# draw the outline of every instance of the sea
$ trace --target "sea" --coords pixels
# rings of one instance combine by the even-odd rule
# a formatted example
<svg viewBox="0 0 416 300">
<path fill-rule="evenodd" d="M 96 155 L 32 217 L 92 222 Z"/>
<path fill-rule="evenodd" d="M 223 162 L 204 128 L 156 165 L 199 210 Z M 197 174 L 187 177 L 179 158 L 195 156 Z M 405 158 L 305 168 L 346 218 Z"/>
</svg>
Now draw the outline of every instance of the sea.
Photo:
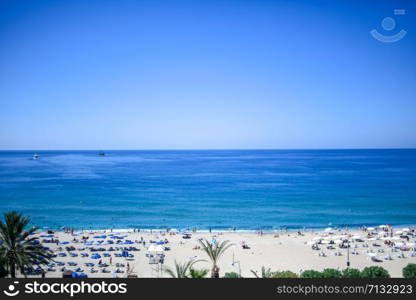
<svg viewBox="0 0 416 300">
<path fill-rule="evenodd" d="M 106 155 L 99 155 L 99 151 L 0 151 L 0 214 L 14 210 L 31 217 L 31 224 L 42 228 L 58 229 L 65 227 L 80 229 L 138 228 L 143 229 L 189 229 L 194 228 L 202 230 L 276 230 L 301 228 L 348 227 L 370 226 L 383 224 L 402 225 L 416 225 L 416 149 L 398 149 L 358 150 L 224 150 L 104 151 Z M 38 154 L 40 159 L 33 159 L 33 154 Z"/>
</svg>

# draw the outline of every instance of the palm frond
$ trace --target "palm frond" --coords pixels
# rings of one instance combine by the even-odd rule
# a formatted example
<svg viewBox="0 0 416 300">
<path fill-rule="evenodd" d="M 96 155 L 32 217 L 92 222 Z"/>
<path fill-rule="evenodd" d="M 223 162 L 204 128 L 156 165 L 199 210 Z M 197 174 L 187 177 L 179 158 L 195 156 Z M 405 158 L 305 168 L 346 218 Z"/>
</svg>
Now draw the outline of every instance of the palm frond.
<svg viewBox="0 0 416 300">
<path fill-rule="evenodd" d="M 4 222 L 0 222 L 0 239 L 3 243 L 0 247 L 0 261 L 4 260 L 7 270 L 11 273 L 12 277 L 15 276 L 15 272 L 16 268 L 23 269 L 26 267 L 31 267 L 35 265 L 44 265 L 52 260 L 52 252 L 43 247 L 43 245 L 35 243 L 36 238 L 30 236 L 37 229 L 33 227 L 29 230 L 25 230 L 30 222 L 30 218 L 25 217 L 20 213 L 13 211 L 4 215 Z"/>
<path fill-rule="evenodd" d="M 202 261 L 203 260 L 190 260 L 184 263 L 180 263 L 175 260 L 174 263 L 174 268 L 166 267 L 165 270 L 166 273 L 173 278 L 189 278 L 189 273 L 195 263 Z"/>
<path fill-rule="evenodd" d="M 208 274 L 209 270 L 205 269 L 193 269 L 191 268 L 189 273 L 191 278 L 203 278 Z"/>
</svg>

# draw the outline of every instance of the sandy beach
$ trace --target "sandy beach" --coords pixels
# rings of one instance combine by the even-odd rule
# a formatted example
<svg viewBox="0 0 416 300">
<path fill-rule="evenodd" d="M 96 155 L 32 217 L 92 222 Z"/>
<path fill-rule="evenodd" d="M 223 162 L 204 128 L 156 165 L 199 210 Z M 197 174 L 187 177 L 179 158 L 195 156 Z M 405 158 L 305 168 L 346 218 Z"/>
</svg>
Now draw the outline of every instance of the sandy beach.
<svg viewBox="0 0 416 300">
<path fill-rule="evenodd" d="M 221 277 L 227 272 L 241 273 L 242 277 L 254 277 L 252 270 L 259 271 L 264 266 L 274 271 L 290 270 L 296 273 L 309 269 L 322 270 L 326 268 L 345 269 L 347 262 L 347 248 L 339 248 L 340 241 L 348 239 L 350 243 L 350 256 L 351 268 L 363 269 L 368 266 L 381 266 L 388 270 L 392 277 L 401 277 L 403 268 L 409 263 L 416 263 L 415 246 L 415 237 L 411 229 L 402 233 L 400 228 L 392 235 L 377 228 L 370 233 L 359 230 L 343 231 L 305 231 L 300 235 L 296 232 L 277 232 L 273 233 L 243 232 L 190 232 L 190 239 L 184 239 L 182 233 L 168 233 L 164 231 L 136 232 L 132 230 L 112 231 L 55 232 L 51 235 L 41 231 L 35 235 L 58 256 L 54 258 L 56 264 L 51 266 L 45 277 L 62 277 L 62 267 L 74 271 L 78 268 L 89 277 L 127 277 L 128 274 L 140 277 L 169 277 L 162 269 L 174 266 L 174 261 L 185 262 L 191 259 L 208 260 L 195 264 L 196 269 L 210 269 L 210 263 L 205 253 L 196 247 L 200 238 L 218 242 L 230 240 L 234 245 L 226 251 L 219 264 Z M 162 253 L 148 250 L 163 249 L 164 259 L 163 264 L 150 264 L 149 254 L 155 257 Z M 137 251 L 128 251 L 129 257 L 116 257 L 125 249 L 133 250 L 133 246 Z M 159 247 L 150 241 L 168 242 Z M 395 242 L 394 246 L 385 245 L 387 241 Z M 319 250 L 312 250 L 312 244 L 316 244 Z M 92 259 L 93 254 L 99 254 L 100 258 Z M 75 247 L 75 250 L 67 251 L 66 247 Z M 373 261 L 372 257 L 379 258 L 380 262 Z M 243 249 L 242 244 L 248 245 L 248 249 Z M 98 267 L 99 262 L 108 266 Z M 81 237 L 88 238 L 85 243 Z M 77 265 L 68 265 L 69 261 Z M 86 266 L 87 262 L 95 265 Z M 52 238 L 55 243 L 50 243 Z M 91 273 L 91 268 L 96 271 Z M 119 268 L 119 273 L 114 272 Z"/>
</svg>

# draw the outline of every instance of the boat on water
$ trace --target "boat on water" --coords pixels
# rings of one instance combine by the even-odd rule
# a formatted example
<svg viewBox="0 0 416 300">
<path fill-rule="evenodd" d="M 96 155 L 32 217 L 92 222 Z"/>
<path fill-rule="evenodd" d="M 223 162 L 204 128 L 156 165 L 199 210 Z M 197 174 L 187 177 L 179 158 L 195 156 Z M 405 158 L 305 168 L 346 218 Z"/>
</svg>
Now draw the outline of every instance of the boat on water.
<svg viewBox="0 0 416 300">
<path fill-rule="evenodd" d="M 104 152 L 99 152 L 98 155 L 100 156 L 104 156 L 107 154 Z"/>
<path fill-rule="evenodd" d="M 32 159 L 36 160 L 40 158 L 41 157 L 37 154 L 34 154 L 32 157 Z"/>
</svg>

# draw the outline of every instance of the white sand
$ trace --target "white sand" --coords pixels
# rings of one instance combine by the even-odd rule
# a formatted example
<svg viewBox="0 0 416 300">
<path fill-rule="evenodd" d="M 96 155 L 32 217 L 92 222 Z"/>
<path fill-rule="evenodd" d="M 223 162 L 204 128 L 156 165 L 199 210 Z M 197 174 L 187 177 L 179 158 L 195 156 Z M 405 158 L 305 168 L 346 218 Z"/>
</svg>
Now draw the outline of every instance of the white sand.
<svg viewBox="0 0 416 300">
<path fill-rule="evenodd" d="M 199 238 L 206 238 L 211 241 L 214 236 L 218 241 L 229 240 L 235 244 L 224 255 L 219 264 L 221 277 L 226 272 L 240 272 L 245 277 L 254 277 L 250 270 L 260 270 L 262 265 L 275 271 L 288 270 L 298 273 L 307 269 L 323 270 L 325 268 L 334 268 L 345 269 L 347 259 L 347 249 L 341 249 L 335 244 L 335 250 L 327 250 L 327 245 L 320 245 L 321 249 L 326 253 L 327 257 L 318 256 L 319 251 L 313 250 L 306 243 L 315 237 L 324 235 L 324 232 L 307 232 L 302 236 L 298 236 L 296 232 L 286 233 L 279 233 L 279 238 L 271 233 L 260 236 L 255 233 L 241 232 L 207 233 L 193 233 L 191 239 L 183 239 L 181 234 L 171 235 L 163 233 L 136 232 L 130 231 L 121 234 L 128 234 L 127 238 L 136 243 L 132 245 L 115 245 L 93 246 L 106 248 L 113 247 L 124 247 L 135 246 L 141 250 L 128 252 L 134 255 L 134 260 L 128 261 L 124 258 L 115 258 L 114 254 L 122 251 L 107 252 L 112 255 L 112 265 L 107 268 L 112 271 L 116 270 L 115 263 L 129 264 L 135 274 L 139 277 L 167 277 L 166 273 L 158 271 L 158 265 L 150 265 L 146 255 L 149 240 L 161 240 L 168 239 L 169 243 L 165 246 L 171 247 L 171 251 L 165 251 L 165 261 L 164 266 L 174 266 L 174 260 L 185 262 L 190 259 L 209 259 L 202 250 L 193 250 Z M 363 252 L 373 249 L 380 258 L 390 253 L 391 249 L 384 244 L 384 240 L 380 239 L 375 241 L 365 241 L 369 246 L 368 248 L 362 247 L 363 243 L 351 243 L 351 251 L 355 244 L 360 245 L 357 249 L 358 255 L 350 255 L 351 267 L 361 269 L 367 266 L 381 266 L 387 269 L 393 277 L 401 277 L 403 267 L 410 263 L 416 263 L 416 258 L 409 255 L 415 250 L 403 251 L 407 258 L 396 258 L 401 251 L 391 253 L 393 261 L 373 262 L 367 254 Z M 55 260 L 64 262 L 75 261 L 89 277 L 113 277 L 115 273 L 90 273 L 89 268 L 84 266 L 84 262 L 98 263 L 99 259 L 84 258 L 80 256 L 73 258 L 68 256 L 63 258 L 58 256 Z M 82 243 L 73 243 L 74 236 L 69 233 L 58 232 L 54 235 L 61 241 L 68 241 L 76 248 L 86 247 L 84 251 L 75 250 L 75 253 L 87 252 L 90 256 L 92 252 Z M 335 232 L 331 237 L 343 234 L 360 235 L 366 240 L 366 233 L 358 231 L 352 231 L 348 233 Z M 75 238 L 80 239 L 82 235 L 90 236 L 89 241 L 98 241 L 92 236 L 105 233 L 101 232 L 85 232 Z M 62 277 L 61 267 L 55 267 L 58 271 L 46 273 L 46 277 Z M 210 262 L 199 262 L 194 267 L 199 269 L 203 268 L 210 269 Z M 95 252 L 101 254 L 103 263 L 109 264 L 110 258 L 103 257 L 102 252 Z M 245 241 L 251 249 L 242 249 L 241 241 Z M 146 247 L 134 241 L 140 241 L 142 236 L 146 243 Z M 125 273 L 117 274 L 118 277 L 126 277 L 126 267 L 122 268 Z M 44 244 L 57 252 L 55 244 Z M 334 256 L 335 251 L 340 251 L 343 256 Z M 377 247 L 371 246 L 375 242 L 383 246 Z M 379 249 L 384 249 L 385 253 L 377 253 Z M 65 249 L 66 245 L 62 245 L 63 252 L 68 253 Z M 65 266 L 73 271 L 76 267 Z M 96 265 L 94 269 L 101 270 Z M 411 242 L 416 240 L 412 237 Z"/>
</svg>

